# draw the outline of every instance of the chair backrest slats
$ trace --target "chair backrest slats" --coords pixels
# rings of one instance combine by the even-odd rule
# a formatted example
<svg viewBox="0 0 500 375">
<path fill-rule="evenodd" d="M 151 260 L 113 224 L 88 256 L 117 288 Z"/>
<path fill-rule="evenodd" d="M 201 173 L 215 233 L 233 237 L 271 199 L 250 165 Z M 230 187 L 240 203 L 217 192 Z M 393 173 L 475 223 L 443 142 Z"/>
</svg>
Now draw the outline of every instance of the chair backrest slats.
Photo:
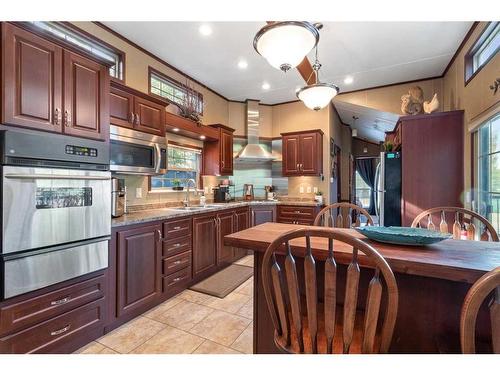
<svg viewBox="0 0 500 375">
<path fill-rule="evenodd" d="M 288 290 L 292 315 L 293 326 L 298 339 L 299 347 L 300 351 L 303 352 L 304 348 L 302 329 L 302 317 L 300 297 L 300 292 L 295 261 L 291 251 L 291 248 L 289 242 L 286 243 L 287 251 L 287 255 L 285 259 L 285 267 Z"/>
<path fill-rule="evenodd" d="M 366 304 L 364 328 L 364 335 L 362 345 L 362 353 L 368 354 L 373 353 L 375 336 L 376 332 L 380 308 L 382 292 L 382 285 L 379 276 L 379 271 L 377 270 L 369 285 Z"/>
<path fill-rule="evenodd" d="M 347 277 L 344 303 L 343 326 L 343 352 L 348 354 L 353 338 L 358 295 L 358 289 L 360 274 L 360 269 L 357 260 L 357 250 L 355 247 L 353 253 L 353 258 L 347 269 Z"/>
<path fill-rule="evenodd" d="M 285 293 L 283 287 L 283 277 L 281 269 L 279 265 L 276 260 L 276 256 L 273 256 L 273 264 L 271 270 L 272 279 L 276 301 L 277 308 L 279 317 L 279 332 L 284 338 L 287 344 L 290 344 L 290 325 L 287 312 L 286 306 Z"/>
<path fill-rule="evenodd" d="M 310 336 L 312 351 L 313 353 L 317 353 L 317 331 L 318 327 L 317 318 L 317 303 L 318 299 L 317 292 L 316 267 L 315 261 L 312 255 L 310 240 L 310 236 L 306 236 L 306 255 L 304 259 L 304 268 L 305 284 L 306 300 L 308 324 L 308 328 Z"/>
<path fill-rule="evenodd" d="M 267 248 L 262 261 L 262 282 L 266 300 L 275 330 L 275 343 L 285 351 L 291 353 L 317 352 L 330 353 L 336 351 L 348 353 L 358 328 L 362 330 L 362 350 L 367 353 L 376 352 L 387 353 L 392 337 L 398 308 L 398 291 L 394 275 L 386 261 L 373 247 L 348 233 L 329 229 L 311 227 L 292 230 L 280 236 Z M 353 250 L 351 261 L 347 268 L 347 274 L 343 304 L 342 328 L 336 326 L 338 305 L 337 280 L 338 267 L 334 255 L 334 239 L 343 242 L 351 246 Z M 357 306 L 361 271 L 358 258 L 360 252 L 364 254 L 375 274 L 369 285 L 364 319 L 359 318 L 359 323 L 355 331 L 355 320 L 358 315 Z M 311 237 L 321 237 L 328 240 L 328 253 L 324 262 L 324 287 L 322 296 L 318 296 L 318 260 L 314 257 L 311 245 Z M 374 340 L 378 335 L 378 323 L 381 308 L 382 294 L 387 295 L 387 305 L 384 301 L 383 322 L 379 340 Z M 296 263 L 299 258 L 303 259 L 304 281 L 298 279 L 299 271 L 303 268 Z M 285 251 L 284 259 L 277 263 L 275 254 L 283 249 L 283 244 Z M 299 241 L 291 243 L 295 239 L 305 239 L 305 246 Z M 323 308 L 319 311 L 319 303 L 323 303 Z M 337 344 L 342 345 L 335 350 Z M 336 335 L 341 337 L 336 341 Z"/>
<path fill-rule="evenodd" d="M 450 228 L 453 239 L 461 239 L 464 237 L 470 240 L 476 240 L 478 235 L 481 241 L 490 241 L 499 242 L 499 237 L 496 231 L 490 222 L 486 218 L 475 212 L 461 207 L 436 207 L 424 211 L 418 215 L 412 222 L 411 227 L 422 227 L 421 221 L 427 219 L 427 223 L 426 227 L 431 230 L 437 230 L 433 222 L 433 216 L 440 215 L 439 231 L 443 233 L 449 233 Z M 447 218 L 452 220 L 447 221 Z"/>
<path fill-rule="evenodd" d="M 460 336 L 462 351 L 465 354 L 471 354 L 475 353 L 475 329 L 477 316 L 480 308 L 487 298 L 492 294 L 494 295 L 489 303 L 492 334 L 493 352 L 500 355 L 500 312 L 499 308 L 500 300 L 500 266 L 483 275 L 470 289 L 466 295 L 462 309 L 460 324 Z"/>
<path fill-rule="evenodd" d="M 327 342 L 327 353 L 333 353 L 333 340 L 335 332 L 336 312 L 336 286 L 337 266 L 333 256 L 333 239 L 329 238 L 328 245 L 328 257 L 325 262 L 324 289 L 324 305 L 325 327 L 325 334 Z"/>
<path fill-rule="evenodd" d="M 359 227 L 361 224 L 360 215 L 366 216 L 366 225 L 373 225 L 373 220 L 368 212 L 363 208 L 346 202 L 332 204 L 325 207 L 317 214 L 313 226 L 319 226 L 343 228 Z M 353 224 L 353 217 L 355 218 Z"/>
</svg>

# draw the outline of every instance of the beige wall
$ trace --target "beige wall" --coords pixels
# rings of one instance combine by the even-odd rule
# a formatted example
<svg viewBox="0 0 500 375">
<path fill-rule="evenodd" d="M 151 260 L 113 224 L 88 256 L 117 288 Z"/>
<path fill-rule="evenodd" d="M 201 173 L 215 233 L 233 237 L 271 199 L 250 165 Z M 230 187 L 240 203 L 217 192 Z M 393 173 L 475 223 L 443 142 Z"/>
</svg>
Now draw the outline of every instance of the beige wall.
<svg viewBox="0 0 500 375">
<path fill-rule="evenodd" d="M 494 80 L 500 76 L 500 54 L 497 54 L 466 86 L 464 78 L 464 58 L 466 54 L 484 30 L 488 23 L 486 22 L 480 22 L 464 45 L 460 52 L 444 77 L 444 83 L 443 98 L 444 110 L 456 110 L 460 109 L 464 110 L 464 126 L 465 154 L 464 158 L 465 162 L 465 191 L 470 190 L 472 182 L 471 175 L 471 134 L 469 127 L 479 124 L 495 111 L 498 112 L 499 99 L 500 95 L 493 96 L 489 86 Z"/>
<path fill-rule="evenodd" d="M 401 114 L 401 96 L 407 93 L 409 89 L 414 86 L 420 86 L 423 90 L 425 100 L 431 100 L 435 92 L 440 103 L 439 111 L 443 109 L 443 78 L 435 78 L 437 79 L 426 80 L 389 86 L 378 88 L 364 90 L 350 93 L 339 94 L 335 99 L 337 101 L 342 101 L 371 108 L 386 112 Z"/>
<path fill-rule="evenodd" d="M 148 93 L 149 89 L 148 74 L 148 66 L 152 67 L 168 76 L 181 82 L 186 82 L 186 77 L 136 48 L 128 43 L 97 25 L 91 22 L 72 22 L 79 28 L 114 46 L 122 51 L 126 53 L 125 66 L 125 84 L 144 93 Z M 228 101 L 194 82 L 194 88 L 198 91 L 203 94 L 205 107 L 202 122 L 205 124 L 217 123 L 228 124 Z"/>
</svg>

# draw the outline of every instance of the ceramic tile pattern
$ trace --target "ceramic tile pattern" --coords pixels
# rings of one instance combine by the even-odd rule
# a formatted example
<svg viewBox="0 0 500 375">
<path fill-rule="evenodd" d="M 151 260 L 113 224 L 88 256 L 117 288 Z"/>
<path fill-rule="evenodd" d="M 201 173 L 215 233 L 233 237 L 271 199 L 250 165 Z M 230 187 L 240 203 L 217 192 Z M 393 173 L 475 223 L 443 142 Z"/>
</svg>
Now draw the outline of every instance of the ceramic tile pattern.
<svg viewBox="0 0 500 375">
<path fill-rule="evenodd" d="M 186 290 L 168 300 L 137 318 L 119 327 L 113 331 L 77 350 L 75 354 L 183 354 L 252 354 L 253 347 L 253 276 L 223 299 L 221 299 L 190 290 Z M 239 264 L 253 265 L 253 256 L 248 256 L 239 260 Z"/>
</svg>

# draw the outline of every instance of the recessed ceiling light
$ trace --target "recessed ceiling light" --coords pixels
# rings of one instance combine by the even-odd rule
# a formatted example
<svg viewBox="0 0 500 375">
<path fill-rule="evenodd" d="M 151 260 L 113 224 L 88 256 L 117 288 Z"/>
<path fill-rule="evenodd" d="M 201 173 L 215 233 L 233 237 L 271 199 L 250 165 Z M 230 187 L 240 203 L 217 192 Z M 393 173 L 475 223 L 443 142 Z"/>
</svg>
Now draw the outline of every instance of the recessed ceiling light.
<svg viewBox="0 0 500 375">
<path fill-rule="evenodd" d="M 266 82 L 265 81 L 262 85 L 262 89 L 266 90 L 270 89 L 270 84 Z"/>
<path fill-rule="evenodd" d="M 207 24 L 202 24 L 199 28 L 199 30 L 200 34 L 204 36 L 208 36 L 212 34 L 212 30 L 213 31 L 211 26 Z"/>
<path fill-rule="evenodd" d="M 179 130 L 179 128 L 174 128 L 172 129 L 174 132 L 178 132 Z"/>
<path fill-rule="evenodd" d="M 242 69 L 246 69 L 248 66 L 248 65 L 247 61 L 243 60 L 240 60 L 238 63 L 238 68 Z"/>
<path fill-rule="evenodd" d="M 353 83 L 353 77 L 351 76 L 346 76 L 344 80 L 344 84 L 348 85 Z"/>
<path fill-rule="evenodd" d="M 198 137 L 202 140 L 206 139 L 206 136 L 204 135 L 200 135 L 200 137 Z"/>
</svg>

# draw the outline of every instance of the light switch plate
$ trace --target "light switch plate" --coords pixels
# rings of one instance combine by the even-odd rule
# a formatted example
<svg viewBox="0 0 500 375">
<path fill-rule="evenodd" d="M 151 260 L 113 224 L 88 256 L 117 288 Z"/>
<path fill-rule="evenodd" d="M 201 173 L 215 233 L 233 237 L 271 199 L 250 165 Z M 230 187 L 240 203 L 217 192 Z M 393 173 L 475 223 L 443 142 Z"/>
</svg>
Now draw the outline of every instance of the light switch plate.
<svg viewBox="0 0 500 375">
<path fill-rule="evenodd" d="M 307 193 L 311 193 L 311 186 L 307 186 Z"/>
<path fill-rule="evenodd" d="M 304 193 L 304 187 L 302 186 L 300 186 L 300 191 L 299 189 L 300 193 Z"/>
<path fill-rule="evenodd" d="M 316 193 L 318 192 L 318 187 L 315 186 L 313 189 L 313 192 Z"/>
<path fill-rule="evenodd" d="M 136 188 L 136 198 L 142 198 L 142 188 Z"/>
</svg>

